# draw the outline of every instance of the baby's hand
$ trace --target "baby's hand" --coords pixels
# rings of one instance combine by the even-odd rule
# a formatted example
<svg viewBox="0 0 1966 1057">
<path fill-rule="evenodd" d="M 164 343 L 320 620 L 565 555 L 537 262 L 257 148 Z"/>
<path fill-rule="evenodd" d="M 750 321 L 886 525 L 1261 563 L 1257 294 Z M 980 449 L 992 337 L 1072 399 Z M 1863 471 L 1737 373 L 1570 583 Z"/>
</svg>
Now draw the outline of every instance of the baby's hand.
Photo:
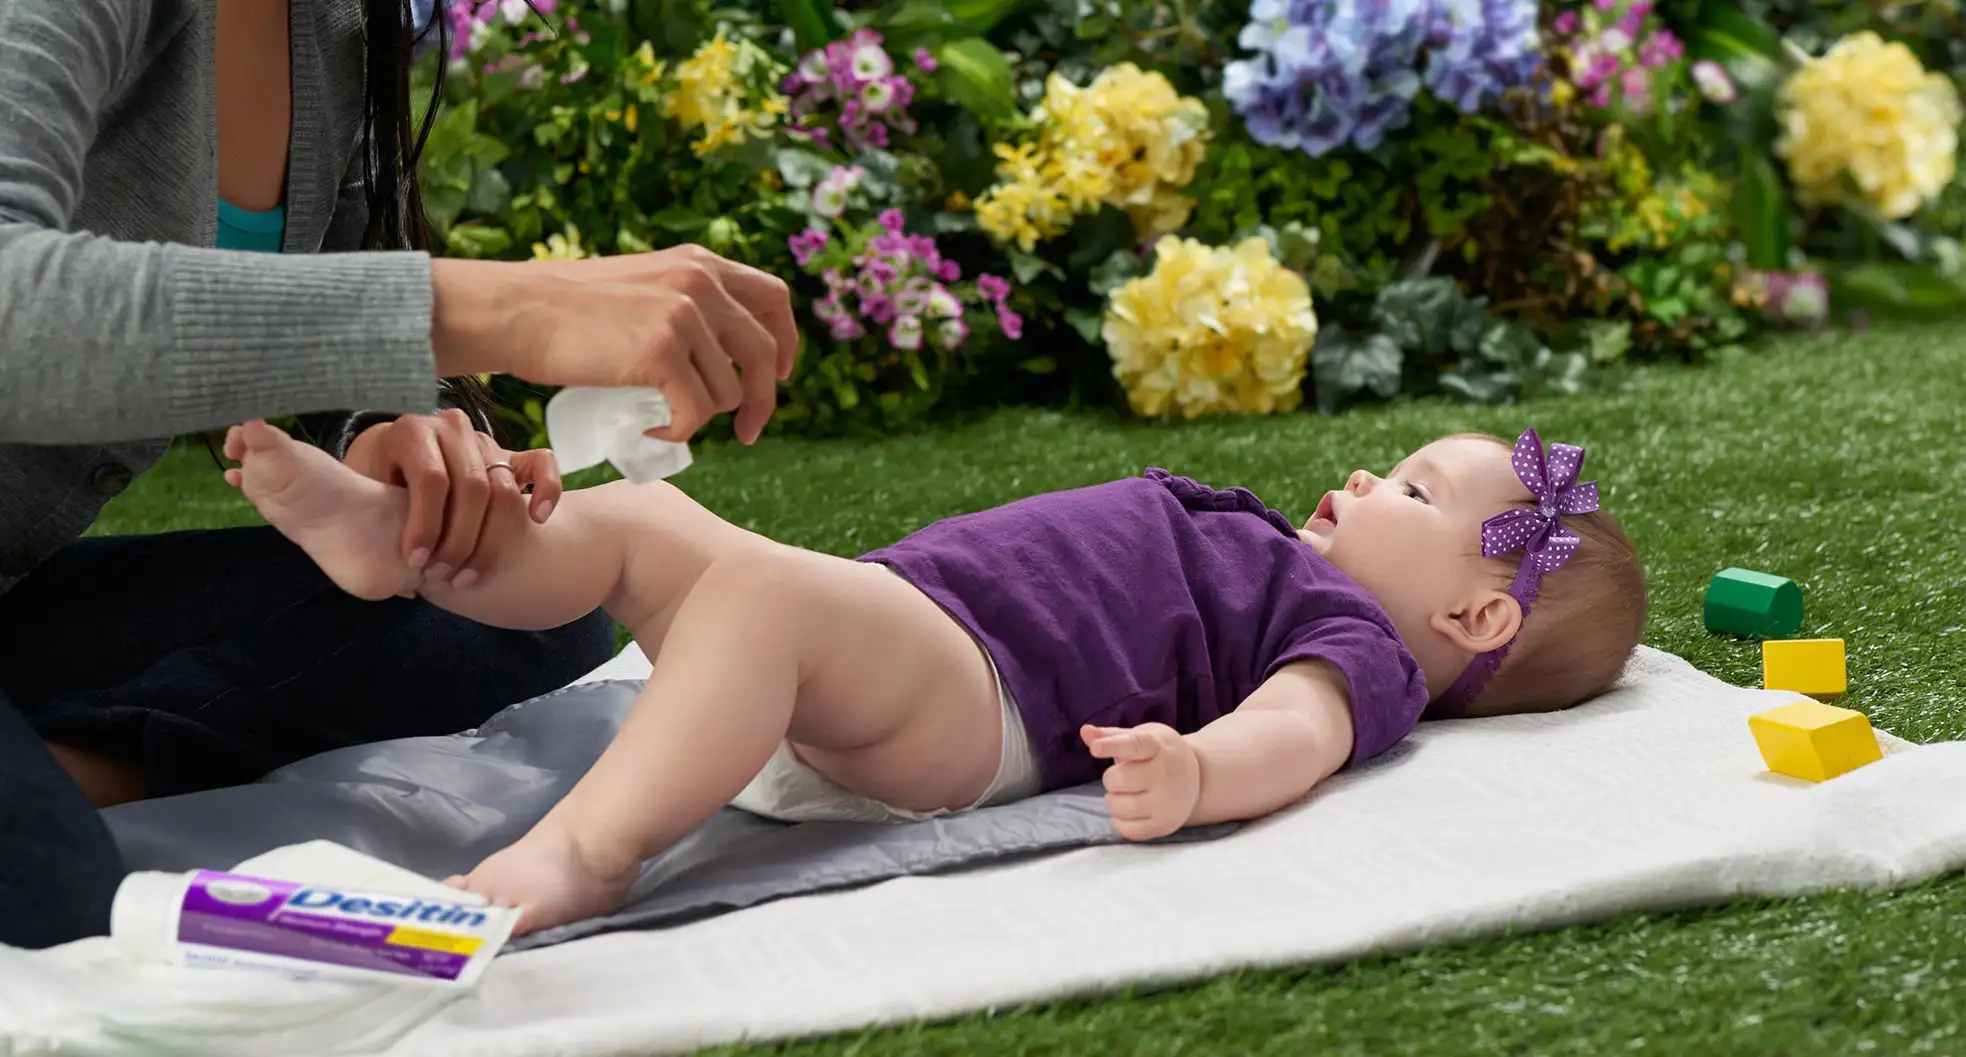
<svg viewBox="0 0 1966 1057">
<path fill-rule="evenodd" d="M 1082 726 L 1081 737 L 1093 756 L 1114 761 L 1104 773 L 1105 803 L 1118 833 L 1129 840 L 1146 841 L 1169 835 L 1186 825 L 1200 797 L 1200 763 L 1193 746 L 1169 725 L 1152 723 L 1130 728 Z"/>
</svg>

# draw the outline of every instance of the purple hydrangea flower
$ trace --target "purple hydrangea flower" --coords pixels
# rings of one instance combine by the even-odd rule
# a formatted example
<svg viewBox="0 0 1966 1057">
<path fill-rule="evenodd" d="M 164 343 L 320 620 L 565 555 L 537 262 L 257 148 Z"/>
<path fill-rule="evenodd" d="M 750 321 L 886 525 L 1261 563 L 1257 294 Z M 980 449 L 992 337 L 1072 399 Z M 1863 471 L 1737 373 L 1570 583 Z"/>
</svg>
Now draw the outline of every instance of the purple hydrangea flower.
<svg viewBox="0 0 1966 1057">
<path fill-rule="evenodd" d="M 1541 64 L 1535 0 L 1255 0 L 1237 42 L 1254 55 L 1225 66 L 1223 90 L 1253 138 L 1268 145 L 1300 149 L 1316 157 L 1347 144 L 1370 151 L 1410 120 L 1411 104 L 1423 88 L 1464 112 L 1473 112 L 1511 89 L 1529 85 Z"/>
</svg>

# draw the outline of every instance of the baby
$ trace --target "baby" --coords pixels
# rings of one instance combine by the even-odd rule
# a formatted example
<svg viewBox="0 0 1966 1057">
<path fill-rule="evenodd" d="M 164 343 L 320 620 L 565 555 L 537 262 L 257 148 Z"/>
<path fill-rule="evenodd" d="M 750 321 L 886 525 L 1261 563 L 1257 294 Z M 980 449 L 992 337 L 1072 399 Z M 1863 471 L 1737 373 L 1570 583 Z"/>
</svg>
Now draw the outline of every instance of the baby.
<svg viewBox="0 0 1966 1057">
<path fill-rule="evenodd" d="M 417 593 L 448 610 L 499 628 L 550 629 L 601 606 L 635 633 L 654 670 L 614 741 L 572 790 L 525 837 L 451 882 L 522 910 L 526 932 L 617 910 L 644 862 L 729 803 L 776 819 L 902 820 L 983 807 L 1101 778 L 1117 832 L 1144 841 L 1193 825 L 1258 818 L 1296 802 L 1337 769 L 1385 751 L 1427 715 L 1482 715 L 1567 708 L 1609 688 L 1640 636 L 1646 612 L 1645 580 L 1632 544 L 1597 504 L 1595 483 L 1577 484 L 1581 448 L 1457 435 L 1427 444 L 1382 477 L 1358 470 L 1299 528 L 1242 488 L 1219 490 L 1162 472 L 1036 497 L 938 523 L 854 561 L 781 545 L 721 520 L 668 484 L 614 484 L 567 494 L 550 522 L 534 524 L 516 488 L 491 506 L 484 529 L 492 570 L 469 584 L 424 582 L 398 555 L 409 498 L 256 421 L 228 436 L 229 478 L 343 589 L 370 600 Z"/>
</svg>

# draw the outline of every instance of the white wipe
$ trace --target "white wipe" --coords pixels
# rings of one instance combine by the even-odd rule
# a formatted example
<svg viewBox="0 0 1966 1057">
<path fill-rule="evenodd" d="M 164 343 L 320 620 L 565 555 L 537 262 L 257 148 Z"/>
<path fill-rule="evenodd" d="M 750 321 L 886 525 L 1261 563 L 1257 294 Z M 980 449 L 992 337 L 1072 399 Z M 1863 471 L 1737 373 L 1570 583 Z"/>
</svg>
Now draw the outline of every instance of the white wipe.
<svg viewBox="0 0 1966 1057">
<path fill-rule="evenodd" d="M 559 390 L 545 405 L 545 420 L 549 441 L 562 472 L 575 472 L 608 462 L 631 483 L 642 484 L 672 476 L 691 466 L 692 454 L 687 444 L 647 437 L 646 431 L 670 424 L 671 411 L 661 391 L 654 388 L 596 388 L 570 387 Z"/>
</svg>

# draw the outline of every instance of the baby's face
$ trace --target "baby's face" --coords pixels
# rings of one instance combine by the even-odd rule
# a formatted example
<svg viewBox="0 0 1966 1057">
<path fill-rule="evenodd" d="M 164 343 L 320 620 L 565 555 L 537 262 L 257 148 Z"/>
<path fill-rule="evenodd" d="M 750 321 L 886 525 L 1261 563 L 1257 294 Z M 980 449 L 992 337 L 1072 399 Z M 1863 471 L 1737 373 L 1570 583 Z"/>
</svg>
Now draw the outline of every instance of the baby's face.
<svg viewBox="0 0 1966 1057">
<path fill-rule="evenodd" d="M 1510 449 L 1488 440 L 1465 438 L 1435 441 L 1405 458 L 1384 479 L 1366 470 L 1354 471 L 1342 490 L 1327 493 L 1299 535 L 1308 544 L 1357 581 L 1386 609 L 1405 638 L 1426 627 L 1432 617 L 1480 591 L 1497 589 L 1495 568 L 1480 555 L 1480 526 L 1486 518 L 1533 498 L 1512 470 Z"/>
</svg>

